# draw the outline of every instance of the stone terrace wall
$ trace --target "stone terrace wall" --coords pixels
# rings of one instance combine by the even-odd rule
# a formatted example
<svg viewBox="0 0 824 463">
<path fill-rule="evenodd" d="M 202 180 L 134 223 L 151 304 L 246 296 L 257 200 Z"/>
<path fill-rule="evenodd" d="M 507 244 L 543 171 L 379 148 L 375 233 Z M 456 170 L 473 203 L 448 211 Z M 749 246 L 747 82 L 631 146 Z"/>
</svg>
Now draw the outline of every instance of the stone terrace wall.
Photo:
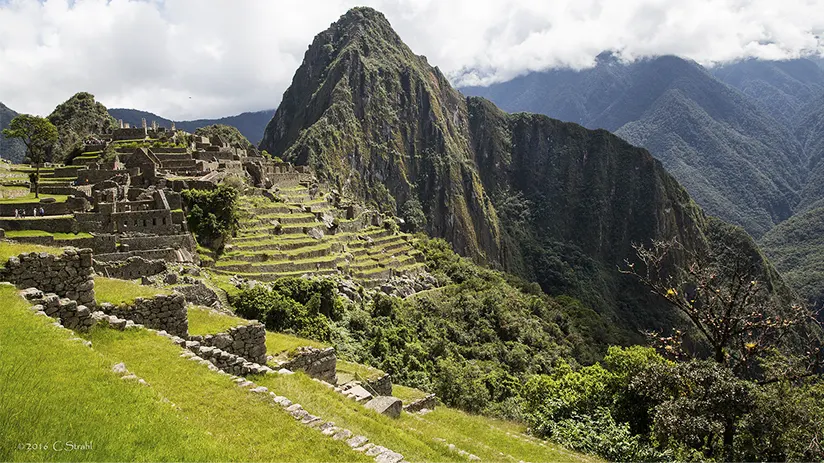
<svg viewBox="0 0 824 463">
<path fill-rule="evenodd" d="M 381 396 L 388 396 L 392 395 L 392 384 L 391 377 L 389 374 L 385 374 L 381 377 L 373 380 L 367 381 L 367 385 Z"/>
<path fill-rule="evenodd" d="M 336 381 L 336 352 L 334 348 L 330 347 L 325 349 L 321 349 L 310 347 L 302 347 L 297 349 L 297 354 L 287 362 L 281 364 L 279 368 L 285 368 L 291 370 L 302 370 L 310 376 L 334 384 Z"/>
<path fill-rule="evenodd" d="M 133 304 L 116 306 L 106 303 L 100 305 L 100 310 L 106 314 L 111 315 L 138 323 L 157 330 L 163 330 L 173 335 L 188 338 L 188 319 L 185 298 L 180 293 L 171 295 L 158 295 L 151 299 L 137 298 Z"/>
<path fill-rule="evenodd" d="M 25 253 L 9 259 L 4 268 L 0 272 L 0 279 L 10 282 L 19 288 L 36 288 L 46 293 L 53 293 L 92 308 L 95 306 L 95 299 L 92 260 L 92 249 L 84 249 L 66 248 L 61 256 L 57 256 L 46 253 Z"/>
<path fill-rule="evenodd" d="M 107 277 L 128 280 L 136 279 L 145 276 L 152 276 L 164 272 L 167 268 L 167 263 L 163 260 L 149 260 L 141 257 L 134 256 L 128 258 L 124 261 L 105 262 L 96 260 L 94 262 L 95 271 L 100 274 Z"/>
<path fill-rule="evenodd" d="M 242 357 L 251 362 L 261 364 L 265 364 L 266 360 L 266 337 L 264 324 L 259 323 L 252 323 L 252 324 L 235 327 L 230 329 L 226 332 L 214 335 L 200 336 L 191 336 L 189 340 L 199 342 L 202 346 L 214 347 L 232 354 Z"/>
<path fill-rule="evenodd" d="M 51 317 L 58 318 L 63 326 L 69 329 L 76 329 L 80 331 L 87 331 L 95 322 L 90 309 L 83 305 L 78 305 L 76 301 L 65 298 L 61 299 L 58 295 L 51 293 L 45 294 L 38 289 L 32 288 L 28 288 L 21 293 L 26 299 L 35 304 L 32 308 L 33 312 L 41 310 L 47 315 Z"/>
</svg>

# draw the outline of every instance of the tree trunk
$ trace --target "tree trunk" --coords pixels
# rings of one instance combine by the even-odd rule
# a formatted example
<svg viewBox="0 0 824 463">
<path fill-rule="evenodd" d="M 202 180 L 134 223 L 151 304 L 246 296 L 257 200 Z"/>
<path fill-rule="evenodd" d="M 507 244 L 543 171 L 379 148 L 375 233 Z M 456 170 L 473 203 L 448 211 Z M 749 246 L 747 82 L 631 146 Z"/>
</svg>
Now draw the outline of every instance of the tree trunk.
<svg viewBox="0 0 824 463">
<path fill-rule="evenodd" d="M 733 445 L 734 441 L 735 427 L 734 420 L 728 416 L 725 421 L 725 425 L 723 435 L 723 453 L 724 451 L 723 459 L 727 461 L 732 461 Z"/>
</svg>

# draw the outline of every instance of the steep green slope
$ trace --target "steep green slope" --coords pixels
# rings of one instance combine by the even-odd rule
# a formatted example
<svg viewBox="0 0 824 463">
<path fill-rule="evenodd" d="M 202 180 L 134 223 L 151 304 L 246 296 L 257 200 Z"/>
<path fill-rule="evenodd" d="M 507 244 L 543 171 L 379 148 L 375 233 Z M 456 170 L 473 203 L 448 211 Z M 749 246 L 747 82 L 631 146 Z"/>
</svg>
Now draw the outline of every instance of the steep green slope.
<svg viewBox="0 0 824 463">
<path fill-rule="evenodd" d="M 382 14 L 366 8 L 356 8 L 344 15 L 326 31 L 316 36 L 271 122 L 267 127 L 260 148 L 299 164 L 311 164 L 320 176 L 336 185 L 344 195 L 364 199 L 385 210 L 394 212 L 411 198 L 418 198 L 429 218 L 428 229 L 432 235 L 447 237 L 461 252 L 483 260 L 497 261 L 500 250 L 500 231 L 496 214 L 473 166 L 469 142 L 465 136 L 468 125 L 466 102 L 437 68 L 430 67 L 424 57 L 414 55 L 393 30 Z"/>
<path fill-rule="evenodd" d="M 794 216 L 790 219 L 778 225 L 760 240 L 760 244 L 767 255 L 786 279 L 787 283 L 815 308 L 820 309 L 824 304 L 824 207 L 819 206 Z"/>
<path fill-rule="evenodd" d="M 275 111 L 269 110 L 242 113 L 238 115 L 225 117 L 217 119 L 203 119 L 182 121 L 173 121 L 150 112 L 133 109 L 119 108 L 115 108 L 107 110 L 115 119 L 130 123 L 132 127 L 139 126 L 144 118 L 150 123 L 154 120 L 164 127 L 169 127 L 174 122 L 177 128 L 192 133 L 199 128 L 218 124 L 236 127 L 242 134 L 254 144 L 258 144 L 262 138 L 265 127 L 272 117 Z"/>
<path fill-rule="evenodd" d="M 9 160 L 13 163 L 22 163 L 26 154 L 25 146 L 20 140 L 14 139 L 10 140 L 5 138 L 0 132 L 0 159 Z M 0 102 L 0 131 L 7 128 L 12 119 L 18 115 L 17 113 Z"/>
<path fill-rule="evenodd" d="M 687 189 L 697 202 L 711 214 L 745 227 L 753 236 L 759 236 L 792 214 L 806 171 L 803 153 L 790 130 L 777 122 L 745 95 L 719 81 L 698 65 L 676 57 L 666 56 L 625 65 L 605 54 L 594 68 L 582 71 L 557 70 L 534 74 L 485 88 L 465 88 L 468 94 L 488 97 L 508 111 L 529 110 L 576 122 L 591 128 L 606 128 L 635 144 L 648 148 Z"/>
<path fill-rule="evenodd" d="M 114 127 L 115 121 L 108 113 L 105 106 L 95 101 L 94 95 L 84 92 L 79 92 L 66 101 L 58 105 L 48 118 L 58 129 L 59 137 L 54 153 L 54 159 L 58 161 L 67 159 L 88 136 L 105 132 L 109 129 Z"/>
<path fill-rule="evenodd" d="M 449 86 L 441 74 L 405 46 L 380 12 L 357 7 L 316 37 L 266 132 L 261 147 L 297 163 L 308 163 L 346 195 L 367 200 L 396 213 L 408 199 L 418 199 L 428 220 L 428 233 L 448 239 L 461 254 L 482 258 L 539 283 L 550 295 L 571 294 L 600 312 L 606 320 L 637 336 L 638 329 L 672 326 L 673 316 L 631 281 L 620 276 L 616 269 L 635 254 L 631 244 L 674 238 L 691 250 L 700 251 L 706 243 L 705 233 L 710 225 L 686 192 L 649 153 L 605 131 L 593 131 L 538 115 L 504 113 L 482 98 L 465 99 Z M 720 116 L 730 108 L 701 94 L 704 88 L 689 88 L 691 98 Z M 792 196 L 795 185 L 783 181 L 777 186 L 776 215 L 789 214 L 782 192 Z M 656 84 L 661 89 L 689 87 L 672 70 Z M 786 175 L 785 155 L 765 166 L 753 164 L 753 169 L 769 168 L 771 175 Z M 622 125 L 629 120 L 614 108 L 605 108 L 598 117 Z M 656 104 L 656 99 L 633 103 L 626 114 L 644 114 L 644 108 Z M 642 94 L 644 89 L 634 83 L 628 87 L 628 95 Z M 683 61 L 686 71 L 708 75 L 694 65 Z M 772 133 L 765 121 L 759 120 L 756 128 Z M 722 91 L 735 92 L 715 80 Z"/>
</svg>

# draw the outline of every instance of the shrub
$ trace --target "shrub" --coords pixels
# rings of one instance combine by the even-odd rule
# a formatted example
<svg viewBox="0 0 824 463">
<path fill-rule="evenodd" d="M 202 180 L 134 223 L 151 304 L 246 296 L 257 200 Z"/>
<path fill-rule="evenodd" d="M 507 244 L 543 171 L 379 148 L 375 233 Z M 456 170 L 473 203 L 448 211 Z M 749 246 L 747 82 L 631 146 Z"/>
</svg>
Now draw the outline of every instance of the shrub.
<svg viewBox="0 0 824 463">
<path fill-rule="evenodd" d="M 239 215 L 237 202 L 238 198 L 237 190 L 227 185 L 222 184 L 211 190 L 183 190 L 182 195 L 188 211 L 187 219 L 190 227 L 197 237 L 200 243 L 213 249 L 221 249 L 226 239 L 233 234 L 239 224 Z"/>
</svg>

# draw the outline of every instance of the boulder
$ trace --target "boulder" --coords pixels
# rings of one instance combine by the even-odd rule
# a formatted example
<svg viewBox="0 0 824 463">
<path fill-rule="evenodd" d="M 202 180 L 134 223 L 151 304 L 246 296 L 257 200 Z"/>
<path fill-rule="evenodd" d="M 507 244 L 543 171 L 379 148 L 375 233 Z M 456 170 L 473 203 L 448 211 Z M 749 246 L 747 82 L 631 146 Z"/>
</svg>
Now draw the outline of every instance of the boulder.
<svg viewBox="0 0 824 463">
<path fill-rule="evenodd" d="M 394 418 L 399 418 L 402 407 L 402 401 L 397 398 L 389 396 L 381 396 L 374 398 L 365 404 L 365 407 L 376 411 L 384 415 Z"/>
</svg>

